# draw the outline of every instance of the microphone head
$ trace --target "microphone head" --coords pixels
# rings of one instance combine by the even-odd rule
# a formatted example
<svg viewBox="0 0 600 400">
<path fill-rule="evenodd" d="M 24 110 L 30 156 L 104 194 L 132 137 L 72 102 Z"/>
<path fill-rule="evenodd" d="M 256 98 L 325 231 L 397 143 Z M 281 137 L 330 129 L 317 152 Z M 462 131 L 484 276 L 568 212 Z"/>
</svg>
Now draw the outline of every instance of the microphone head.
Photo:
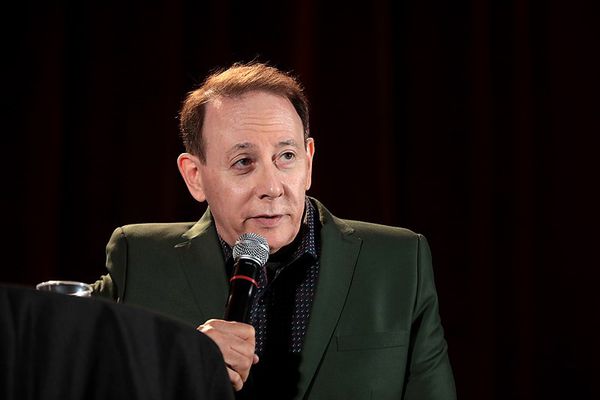
<svg viewBox="0 0 600 400">
<path fill-rule="evenodd" d="M 244 233 L 237 240 L 233 248 L 233 257 L 236 262 L 239 259 L 248 259 L 257 262 L 261 267 L 265 265 L 268 259 L 270 249 L 266 239 L 259 235 L 254 233 Z"/>
</svg>

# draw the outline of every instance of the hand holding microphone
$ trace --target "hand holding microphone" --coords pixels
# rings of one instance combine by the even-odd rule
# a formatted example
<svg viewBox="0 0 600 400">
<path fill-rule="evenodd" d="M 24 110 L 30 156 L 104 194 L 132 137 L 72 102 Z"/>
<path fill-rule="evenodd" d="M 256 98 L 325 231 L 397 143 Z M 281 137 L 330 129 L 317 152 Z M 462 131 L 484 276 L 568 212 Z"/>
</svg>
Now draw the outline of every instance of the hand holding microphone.
<svg viewBox="0 0 600 400">
<path fill-rule="evenodd" d="M 233 248 L 234 265 L 232 277 L 230 279 L 230 289 L 225 311 L 224 320 L 211 319 L 199 326 L 198 330 L 208 335 L 218 346 L 224 358 L 230 379 L 236 391 L 240 391 L 248 376 L 251 366 L 259 361 L 255 353 L 255 335 L 254 328 L 247 323 L 249 319 L 249 312 L 253 297 L 258 287 L 258 277 L 269 256 L 269 245 L 262 236 L 251 233 L 247 233 L 240 236 Z"/>
</svg>

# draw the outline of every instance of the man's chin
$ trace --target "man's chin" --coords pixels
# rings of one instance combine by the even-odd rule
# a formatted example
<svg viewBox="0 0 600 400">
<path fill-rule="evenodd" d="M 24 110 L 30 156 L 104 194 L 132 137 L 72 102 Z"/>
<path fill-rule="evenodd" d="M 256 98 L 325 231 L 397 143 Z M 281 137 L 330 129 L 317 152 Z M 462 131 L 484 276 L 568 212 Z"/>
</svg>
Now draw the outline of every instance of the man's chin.
<svg viewBox="0 0 600 400">
<path fill-rule="evenodd" d="M 296 235 L 291 235 L 289 231 L 285 232 L 278 232 L 274 230 L 268 230 L 262 229 L 254 231 L 254 232 L 264 237 L 269 245 L 271 255 L 283 247 L 291 243 L 294 239 Z"/>
</svg>

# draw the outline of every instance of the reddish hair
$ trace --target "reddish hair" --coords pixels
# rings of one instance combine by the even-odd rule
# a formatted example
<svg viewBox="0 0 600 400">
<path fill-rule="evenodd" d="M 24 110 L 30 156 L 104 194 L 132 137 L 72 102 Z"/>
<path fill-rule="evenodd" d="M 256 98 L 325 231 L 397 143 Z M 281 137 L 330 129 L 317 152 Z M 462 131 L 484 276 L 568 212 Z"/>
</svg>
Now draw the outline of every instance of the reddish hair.
<svg viewBox="0 0 600 400">
<path fill-rule="evenodd" d="M 218 71 L 209 75 L 199 88 L 189 93 L 184 101 L 179 115 L 180 119 L 180 132 L 186 151 L 199 157 L 201 161 L 205 161 L 204 145 L 202 136 L 202 132 L 206 109 L 206 104 L 218 97 L 238 97 L 251 91 L 266 91 L 287 98 L 294 107 L 302 122 L 305 140 L 309 137 L 309 109 L 308 102 L 303 89 L 299 81 L 288 73 L 283 72 L 276 68 L 262 63 L 253 62 L 248 64 L 235 63 L 230 68 Z"/>
</svg>

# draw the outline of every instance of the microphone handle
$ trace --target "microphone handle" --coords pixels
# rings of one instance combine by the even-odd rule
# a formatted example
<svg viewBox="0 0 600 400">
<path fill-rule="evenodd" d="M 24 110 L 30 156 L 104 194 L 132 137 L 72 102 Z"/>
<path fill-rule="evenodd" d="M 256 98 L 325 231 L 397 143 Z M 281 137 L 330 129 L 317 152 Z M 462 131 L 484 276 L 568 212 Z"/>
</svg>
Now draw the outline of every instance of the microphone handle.
<svg viewBox="0 0 600 400">
<path fill-rule="evenodd" d="M 230 280 L 230 289 L 224 319 L 228 321 L 233 321 L 249 323 L 249 313 L 252 300 L 258 286 L 258 276 L 260 272 L 260 268 L 259 264 L 252 260 L 241 258 L 235 263 L 233 274 Z"/>
</svg>

